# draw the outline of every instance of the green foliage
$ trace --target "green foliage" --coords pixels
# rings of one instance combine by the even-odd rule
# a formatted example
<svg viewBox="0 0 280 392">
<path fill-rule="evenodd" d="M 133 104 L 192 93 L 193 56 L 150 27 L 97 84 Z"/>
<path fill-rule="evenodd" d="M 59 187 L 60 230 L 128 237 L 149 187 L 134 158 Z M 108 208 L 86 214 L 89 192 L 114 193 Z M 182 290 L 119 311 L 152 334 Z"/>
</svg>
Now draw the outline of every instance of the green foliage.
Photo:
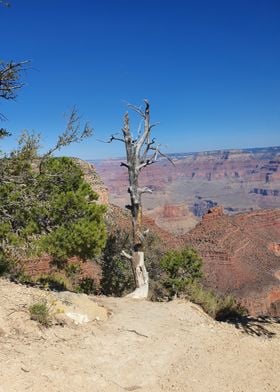
<svg viewBox="0 0 280 392">
<path fill-rule="evenodd" d="M 145 259 L 145 263 L 149 272 L 149 281 L 157 281 L 161 278 L 163 271 L 159 261 L 163 258 L 167 251 L 166 243 L 156 235 L 152 233 L 148 233 L 150 234 L 145 238 L 144 247 Z"/>
<path fill-rule="evenodd" d="M 81 268 L 79 264 L 75 263 L 68 263 L 64 269 L 65 273 L 66 273 L 67 277 L 71 278 L 75 278 L 81 272 Z"/>
<path fill-rule="evenodd" d="M 217 320 L 221 321 L 231 318 L 243 316 L 246 312 L 244 308 L 238 304 L 234 297 L 230 296 L 219 296 L 212 291 L 204 288 L 200 281 L 202 274 L 202 259 L 194 249 L 188 248 L 177 251 L 170 251 L 165 254 L 160 263 L 162 270 L 160 278 L 156 281 L 152 282 L 151 289 L 151 299 L 156 300 L 168 300 L 174 297 L 174 295 L 180 295 L 201 306 L 206 313 Z"/>
<path fill-rule="evenodd" d="M 239 304 L 237 302 L 235 298 L 231 296 L 219 296 L 213 292 L 204 288 L 201 284 L 197 282 L 190 283 L 192 284 L 187 285 L 185 293 L 188 298 L 193 302 L 201 306 L 205 312 L 215 319 L 219 321 L 223 321 L 232 318 L 243 316 L 246 314 L 246 309 Z"/>
<path fill-rule="evenodd" d="M 10 264 L 8 260 L 7 260 L 3 254 L 0 254 L 0 276 L 2 276 L 8 273 L 9 273 L 10 269 Z"/>
<path fill-rule="evenodd" d="M 106 295 L 121 296 L 133 289 L 134 283 L 131 266 L 128 261 L 120 256 L 122 250 L 129 250 L 129 246 L 130 242 L 128 233 L 123 232 L 112 232 L 109 236 L 101 258 L 102 275 L 101 284 L 101 292 Z"/>
<path fill-rule="evenodd" d="M 50 233 L 43 237 L 41 241 L 41 248 L 59 260 L 65 260 L 69 257 L 74 256 L 78 256 L 84 259 L 98 255 L 105 244 L 106 238 L 106 232 L 105 225 L 103 221 L 104 207 L 95 203 L 97 199 L 97 195 L 83 179 L 81 170 L 70 158 L 50 158 L 44 164 L 43 170 L 38 187 L 38 192 L 44 204 L 42 208 L 38 212 L 46 231 L 50 225 L 53 229 Z"/>
<path fill-rule="evenodd" d="M 0 61 L 0 98 L 8 100 L 16 98 L 18 90 L 23 86 L 21 80 L 22 72 L 24 69 L 24 65 L 28 62 L 8 62 Z M 9 6 L 9 3 L 1 0 L 0 4 L 2 5 Z"/>
<path fill-rule="evenodd" d="M 2 128 L 0 128 L 0 139 L 4 138 L 11 135 L 6 129 Z"/>
<path fill-rule="evenodd" d="M 106 242 L 106 230 L 103 218 L 105 207 L 96 203 L 98 196 L 84 180 L 82 170 L 69 158 L 56 158 L 48 157 L 39 165 L 40 161 L 37 156 L 37 150 L 39 143 L 38 138 L 33 135 L 23 134 L 19 142 L 19 147 L 9 157 L 0 160 L 0 171 L 3 175 L 0 180 L 0 244 L 0 256 L 11 262 L 25 258 L 35 254 L 46 252 L 53 256 L 58 262 L 62 262 L 73 256 L 78 256 L 83 259 L 92 258 L 100 253 Z"/>
<path fill-rule="evenodd" d="M 164 279 L 164 286 L 170 290 L 170 296 L 179 295 L 185 291 L 187 285 L 202 277 L 202 259 L 194 249 L 190 248 L 185 248 L 181 250 L 175 250 L 167 252 L 161 260 L 160 265 L 166 275 Z"/>
<path fill-rule="evenodd" d="M 44 301 L 42 302 L 38 302 L 33 304 L 29 307 L 29 311 L 31 320 L 37 321 L 41 326 L 47 327 L 51 326 L 51 317 L 50 310 L 46 302 Z"/>
<path fill-rule="evenodd" d="M 99 291 L 96 286 L 94 279 L 87 277 L 80 279 L 77 289 L 76 287 L 76 292 L 80 293 L 84 293 L 88 295 L 92 294 L 96 295 L 99 294 Z"/>
<path fill-rule="evenodd" d="M 56 229 L 46 236 L 42 238 L 41 244 L 42 248 L 59 261 L 64 260 L 73 256 L 78 256 L 85 260 L 99 254 L 104 244 L 106 236 L 105 235 L 105 227 L 99 225 L 94 221 L 91 222 L 86 219 L 81 219 L 75 223 L 60 227 Z"/>
<path fill-rule="evenodd" d="M 36 233 L 37 227 L 37 223 L 33 216 L 32 211 L 34 207 L 38 202 L 34 190 L 35 174 L 32 170 L 32 162 L 37 158 L 36 150 L 38 146 L 38 140 L 35 136 L 24 133 L 19 141 L 19 147 L 11 153 L 9 157 L 1 158 L 0 163 L 0 240 L 2 245 L 0 248 L 0 253 L 5 255 L 10 258 L 16 257 L 15 253 L 19 256 L 19 252 L 27 250 L 26 238 Z"/>
</svg>

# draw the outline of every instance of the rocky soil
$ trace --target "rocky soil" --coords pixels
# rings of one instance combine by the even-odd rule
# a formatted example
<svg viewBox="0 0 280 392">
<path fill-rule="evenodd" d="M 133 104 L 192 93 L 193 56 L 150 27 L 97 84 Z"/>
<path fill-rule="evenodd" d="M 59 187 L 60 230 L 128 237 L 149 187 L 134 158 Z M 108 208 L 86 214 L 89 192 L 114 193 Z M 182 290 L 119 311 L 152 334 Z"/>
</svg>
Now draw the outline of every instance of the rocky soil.
<svg viewBox="0 0 280 392">
<path fill-rule="evenodd" d="M 153 392 L 157 391 L 234 392 L 261 392 L 280 391 L 280 323 L 267 319 L 244 319 L 242 323 L 230 324 L 215 322 L 202 312 L 199 307 L 184 301 L 177 301 L 166 303 L 155 303 L 125 299 L 90 297 L 68 293 L 54 294 L 0 280 L 0 392 L 40 391 L 57 392 L 96 391 L 100 392 L 139 391 Z M 60 313 L 52 327 L 47 329 L 39 327 L 36 322 L 30 320 L 28 310 L 29 305 L 44 298 L 55 307 L 63 307 L 65 313 Z M 66 317 L 66 312 L 87 315 L 89 322 L 80 324 Z"/>
</svg>

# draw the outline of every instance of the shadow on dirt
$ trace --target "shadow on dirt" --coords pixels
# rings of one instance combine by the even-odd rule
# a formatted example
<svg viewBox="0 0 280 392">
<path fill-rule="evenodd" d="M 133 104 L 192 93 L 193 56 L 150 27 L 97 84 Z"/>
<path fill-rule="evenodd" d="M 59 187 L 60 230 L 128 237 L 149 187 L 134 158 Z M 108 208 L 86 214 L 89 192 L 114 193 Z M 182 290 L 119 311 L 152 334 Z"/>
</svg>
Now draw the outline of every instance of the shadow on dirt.
<svg viewBox="0 0 280 392">
<path fill-rule="evenodd" d="M 268 328 L 274 324 L 280 324 L 280 317 L 262 316 L 255 317 L 247 316 L 243 316 L 236 318 L 227 320 L 226 322 L 234 325 L 240 331 L 251 336 L 264 337 L 271 339 L 277 334 Z"/>
</svg>

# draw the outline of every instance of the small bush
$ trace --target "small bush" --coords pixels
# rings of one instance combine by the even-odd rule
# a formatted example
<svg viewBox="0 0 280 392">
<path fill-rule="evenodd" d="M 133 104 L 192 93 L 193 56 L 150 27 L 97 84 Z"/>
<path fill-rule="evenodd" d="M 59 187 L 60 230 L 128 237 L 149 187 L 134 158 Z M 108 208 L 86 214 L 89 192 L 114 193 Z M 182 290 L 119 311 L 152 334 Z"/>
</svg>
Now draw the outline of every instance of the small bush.
<svg viewBox="0 0 280 392">
<path fill-rule="evenodd" d="M 125 232 L 113 232 L 108 237 L 106 245 L 101 258 L 102 278 L 100 283 L 101 285 L 101 293 L 105 295 L 110 295 L 120 297 L 131 291 L 134 286 L 134 281 L 130 263 L 125 259 L 120 257 L 121 251 L 125 250 L 129 252 L 129 234 Z"/>
<path fill-rule="evenodd" d="M 243 316 L 247 313 L 246 309 L 239 304 L 237 302 L 235 298 L 229 295 L 224 297 L 217 295 L 211 291 L 204 288 L 201 284 L 197 282 L 193 282 L 186 287 L 186 295 L 189 300 L 201 306 L 205 312 L 218 321 L 222 321 Z"/>
<path fill-rule="evenodd" d="M 76 290 L 79 293 L 84 293 L 88 295 L 91 294 L 97 295 L 99 293 L 97 289 L 95 281 L 91 278 L 85 277 L 80 280 L 78 286 Z"/>
<path fill-rule="evenodd" d="M 218 321 L 224 321 L 239 318 L 244 316 L 248 314 L 248 313 L 247 309 L 237 302 L 235 298 L 231 296 L 227 296 L 223 298 L 222 298 L 220 302 L 220 306 L 217 312 L 216 311 L 215 319 Z"/>
<path fill-rule="evenodd" d="M 10 264 L 6 258 L 2 255 L 0 253 L 0 276 L 2 276 L 10 272 Z"/>
<path fill-rule="evenodd" d="M 32 304 L 29 308 L 30 316 L 31 320 L 37 321 L 39 324 L 45 327 L 49 327 L 51 324 L 51 318 L 50 310 L 46 302 L 44 301 Z"/>
<path fill-rule="evenodd" d="M 188 247 L 181 250 L 175 250 L 167 252 L 162 259 L 160 263 L 161 268 L 165 273 L 165 277 L 163 277 L 163 283 L 165 287 L 169 290 L 170 297 L 173 297 L 175 295 L 179 295 L 184 293 L 187 285 L 202 277 L 202 259 L 194 249 Z"/>
<path fill-rule="evenodd" d="M 190 248 L 186 248 L 182 250 L 169 251 L 165 254 L 160 263 L 162 271 L 159 281 L 153 282 L 151 299 L 159 301 L 172 299 L 176 295 L 186 297 L 191 301 L 201 306 L 205 312 L 218 321 L 222 321 L 246 315 L 246 309 L 239 305 L 233 296 L 220 296 L 205 288 L 200 282 L 202 275 L 202 259 L 194 249 Z"/>
<path fill-rule="evenodd" d="M 66 273 L 67 277 L 72 278 L 74 279 L 77 275 L 81 273 L 81 266 L 79 264 L 75 263 L 68 263 L 64 269 Z"/>
</svg>

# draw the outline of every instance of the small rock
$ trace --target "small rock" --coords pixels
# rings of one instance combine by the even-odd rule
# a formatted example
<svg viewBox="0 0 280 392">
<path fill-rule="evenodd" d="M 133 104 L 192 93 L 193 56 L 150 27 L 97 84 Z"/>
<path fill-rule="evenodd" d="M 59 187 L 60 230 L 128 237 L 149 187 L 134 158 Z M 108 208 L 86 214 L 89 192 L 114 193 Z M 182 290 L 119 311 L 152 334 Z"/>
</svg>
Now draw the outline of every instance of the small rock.
<svg viewBox="0 0 280 392">
<path fill-rule="evenodd" d="M 70 312 L 65 313 L 67 317 L 69 317 L 71 319 L 76 323 L 74 324 L 84 324 L 90 321 L 87 315 L 78 313 Z"/>
</svg>

